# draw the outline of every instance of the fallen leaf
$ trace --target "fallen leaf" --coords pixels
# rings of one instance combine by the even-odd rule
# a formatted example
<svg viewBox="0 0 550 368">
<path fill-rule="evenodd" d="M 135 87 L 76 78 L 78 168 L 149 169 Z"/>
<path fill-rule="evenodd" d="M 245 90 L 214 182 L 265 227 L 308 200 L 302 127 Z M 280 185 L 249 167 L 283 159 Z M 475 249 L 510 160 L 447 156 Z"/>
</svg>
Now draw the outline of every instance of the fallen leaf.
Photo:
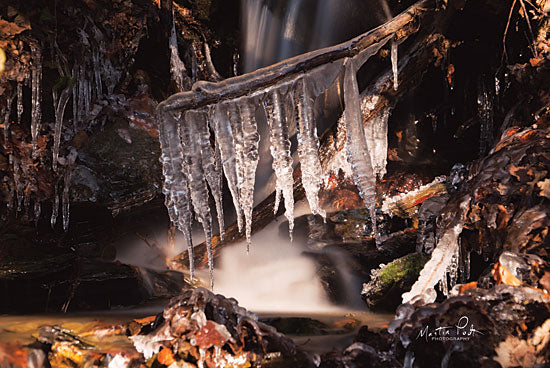
<svg viewBox="0 0 550 368">
<path fill-rule="evenodd" d="M 3 34 L 4 37 L 8 36 L 13 36 L 23 32 L 24 31 L 28 29 L 30 29 L 30 25 L 20 26 L 15 23 L 9 22 L 5 20 L 1 19 L 0 20 L 0 34 Z"/>
<path fill-rule="evenodd" d="M 541 190 L 540 191 L 539 195 L 547 198 L 550 199 L 550 179 L 546 179 L 537 183 L 537 187 Z"/>
</svg>

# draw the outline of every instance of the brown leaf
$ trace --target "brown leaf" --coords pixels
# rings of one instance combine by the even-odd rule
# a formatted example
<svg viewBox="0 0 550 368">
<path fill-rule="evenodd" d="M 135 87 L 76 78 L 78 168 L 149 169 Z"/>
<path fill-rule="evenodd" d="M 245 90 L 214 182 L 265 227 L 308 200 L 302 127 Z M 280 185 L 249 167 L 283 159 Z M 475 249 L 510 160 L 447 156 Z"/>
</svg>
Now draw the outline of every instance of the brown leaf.
<svg viewBox="0 0 550 368">
<path fill-rule="evenodd" d="M 14 36 L 28 29 L 30 29 L 30 25 L 26 25 L 22 27 L 14 23 L 6 21 L 7 20 L 0 19 L 0 34 L 3 34 L 4 37 L 9 36 Z"/>
<path fill-rule="evenodd" d="M 541 190 L 540 191 L 539 195 L 547 198 L 550 199 L 550 179 L 546 179 L 537 183 L 537 187 Z"/>
</svg>

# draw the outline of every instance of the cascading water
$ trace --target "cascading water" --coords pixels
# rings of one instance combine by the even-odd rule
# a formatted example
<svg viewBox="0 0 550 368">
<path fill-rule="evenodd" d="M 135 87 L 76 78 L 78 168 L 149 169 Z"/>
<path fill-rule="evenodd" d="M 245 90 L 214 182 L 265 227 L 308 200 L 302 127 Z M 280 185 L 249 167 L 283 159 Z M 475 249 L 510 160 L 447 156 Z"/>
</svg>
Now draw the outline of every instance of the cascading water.
<svg viewBox="0 0 550 368">
<path fill-rule="evenodd" d="M 267 0 L 241 0 L 242 38 L 242 49 L 244 62 L 241 72 L 246 73 L 302 53 L 333 45 L 351 38 L 384 22 L 387 18 L 383 4 L 385 0 L 364 1 L 360 0 L 285 0 L 281 1 Z"/>
</svg>

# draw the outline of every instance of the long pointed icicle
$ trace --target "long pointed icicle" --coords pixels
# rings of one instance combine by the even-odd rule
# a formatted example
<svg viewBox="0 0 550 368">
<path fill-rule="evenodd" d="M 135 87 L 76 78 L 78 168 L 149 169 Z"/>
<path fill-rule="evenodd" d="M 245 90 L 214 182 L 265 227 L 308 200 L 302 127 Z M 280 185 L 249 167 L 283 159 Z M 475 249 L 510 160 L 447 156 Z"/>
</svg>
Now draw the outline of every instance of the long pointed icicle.
<svg viewBox="0 0 550 368">
<path fill-rule="evenodd" d="M 23 82 L 18 82 L 17 85 L 17 124 L 21 124 L 21 119 L 23 112 Z"/>
<path fill-rule="evenodd" d="M 78 155 L 76 149 L 72 148 L 67 158 L 67 161 L 65 169 L 62 197 L 62 207 L 63 229 L 66 233 L 69 227 L 70 209 L 70 188 L 72 176 L 74 168 L 74 164 Z"/>
<path fill-rule="evenodd" d="M 285 113 L 284 98 L 279 90 L 276 89 L 265 98 L 263 103 L 270 129 L 270 149 L 273 160 L 272 165 L 276 175 L 276 184 L 277 198 L 280 199 L 281 192 L 285 202 L 285 215 L 289 222 L 289 232 L 291 239 L 294 225 L 294 215 L 293 179 L 292 158 L 290 152 L 290 143 L 287 123 Z M 276 201 L 274 211 L 276 212 L 278 208 L 278 201 Z"/>
<path fill-rule="evenodd" d="M 70 85 L 63 89 L 58 100 L 56 97 L 54 91 L 54 103 L 56 104 L 55 111 L 55 120 L 54 143 L 52 151 L 53 158 L 52 159 L 52 164 L 54 171 L 57 170 L 58 161 L 61 139 L 63 123 L 63 119 L 66 106 L 72 92 L 72 86 Z"/>
<path fill-rule="evenodd" d="M 236 170 L 236 176 L 238 192 L 238 197 L 239 201 L 238 205 L 239 209 L 238 211 L 244 216 L 244 209 L 242 205 L 242 189 L 244 185 L 245 169 L 244 141 L 241 120 L 236 102 L 233 101 L 219 106 L 227 107 L 227 113 L 229 118 L 233 136 Z M 239 231 L 242 232 L 243 226 L 239 226 Z"/>
<path fill-rule="evenodd" d="M 59 211 L 59 207 L 60 203 L 59 199 L 58 190 L 59 183 L 56 181 L 54 184 L 54 195 L 53 199 L 54 199 L 52 206 L 52 212 L 50 220 L 50 222 L 52 229 L 54 229 L 56 224 Z"/>
<path fill-rule="evenodd" d="M 314 96 L 312 92 L 312 87 L 307 76 L 297 81 L 295 93 L 298 127 L 298 153 L 300 161 L 302 174 L 302 182 L 310 208 L 313 214 L 318 214 L 325 218 L 326 212 L 320 208 L 318 194 L 322 181 L 322 171 L 318 153 L 319 145 L 314 118 Z"/>
<path fill-rule="evenodd" d="M 398 79 L 398 45 L 396 41 L 392 40 L 391 45 L 391 60 L 393 76 L 393 87 L 397 92 L 399 84 Z"/>
<path fill-rule="evenodd" d="M 35 46 L 31 46 L 31 50 L 33 55 L 33 68 L 31 74 L 31 133 L 33 152 L 33 157 L 36 153 L 37 147 L 37 141 L 41 125 L 41 97 L 42 93 L 41 89 L 42 77 L 42 61 L 41 52 L 39 48 Z"/>
<path fill-rule="evenodd" d="M 11 97 L 7 97 L 7 104 L 6 108 L 4 112 L 3 121 L 4 127 L 3 131 L 4 135 L 4 146 L 5 150 L 11 152 L 11 147 L 9 137 L 10 118 L 13 100 L 14 96 L 12 95 Z M 10 162 L 12 161 L 11 159 Z"/>
<path fill-rule="evenodd" d="M 188 246 L 190 277 L 192 281 L 194 277 L 194 251 L 191 234 L 192 213 L 191 212 L 187 179 L 187 165 L 183 157 L 183 147 L 177 121 L 172 113 L 159 113 L 158 117 L 160 131 L 159 138 L 162 153 L 161 159 L 164 177 L 163 192 L 171 221 L 178 226 L 178 228 L 183 234 Z"/>
<path fill-rule="evenodd" d="M 207 248 L 210 277 L 210 286 L 212 290 L 214 283 L 213 272 L 212 228 L 212 220 L 210 212 L 208 190 L 202 163 L 201 150 L 202 143 L 197 144 L 197 139 L 201 140 L 201 135 L 199 125 L 206 125 L 205 115 L 198 111 L 190 110 L 185 113 L 185 123 L 180 126 L 182 137 L 184 143 L 183 150 L 188 167 L 188 171 L 187 176 L 191 199 L 196 217 L 202 225 L 204 231 Z"/>
<path fill-rule="evenodd" d="M 222 176 L 221 167 L 217 165 L 215 152 L 212 147 L 210 141 L 210 135 L 209 126 L 213 125 L 211 115 L 211 110 L 207 113 L 202 114 L 205 116 L 204 123 L 197 126 L 200 136 L 199 140 L 201 147 L 202 164 L 206 179 L 211 192 L 214 198 L 217 212 L 217 216 L 221 240 L 223 240 L 225 236 L 225 229 L 223 208 L 222 199 L 222 184 L 221 180 Z"/>
<path fill-rule="evenodd" d="M 214 130 L 216 138 L 216 143 L 219 148 L 223 169 L 233 201 L 237 216 L 237 220 L 239 231 L 242 231 L 243 224 L 242 211 L 240 206 L 239 195 L 237 184 L 237 171 L 234 144 L 233 133 L 227 110 L 227 105 L 222 103 L 217 105 L 214 109 L 213 119 L 214 121 Z"/>
<path fill-rule="evenodd" d="M 177 36 L 175 24 L 174 13 L 172 8 L 172 23 L 171 34 L 169 39 L 170 59 L 170 69 L 172 76 L 172 78 L 175 82 L 178 88 L 181 91 L 188 89 L 187 82 L 185 78 L 186 74 L 186 69 L 184 64 L 182 60 L 180 59 L 177 41 Z"/>
<path fill-rule="evenodd" d="M 238 105 L 242 126 L 242 153 L 243 163 L 242 172 L 243 176 L 242 180 L 243 184 L 240 188 L 240 200 L 245 219 L 245 230 L 247 242 L 247 252 L 250 248 L 252 224 L 253 200 L 255 180 L 255 174 L 259 159 L 258 147 L 260 138 L 257 129 L 255 118 L 255 112 L 256 106 L 253 99 L 239 99 Z"/>
<path fill-rule="evenodd" d="M 347 137 L 346 142 L 346 146 L 348 153 L 348 160 L 351 166 L 355 183 L 366 206 L 369 210 L 373 226 L 373 232 L 376 238 L 376 227 L 375 200 L 376 180 L 371 161 L 370 152 L 364 132 L 363 123 L 360 106 L 359 92 L 356 77 L 356 65 L 352 59 L 347 59 L 345 63 L 344 92 L 346 131 Z"/>
</svg>

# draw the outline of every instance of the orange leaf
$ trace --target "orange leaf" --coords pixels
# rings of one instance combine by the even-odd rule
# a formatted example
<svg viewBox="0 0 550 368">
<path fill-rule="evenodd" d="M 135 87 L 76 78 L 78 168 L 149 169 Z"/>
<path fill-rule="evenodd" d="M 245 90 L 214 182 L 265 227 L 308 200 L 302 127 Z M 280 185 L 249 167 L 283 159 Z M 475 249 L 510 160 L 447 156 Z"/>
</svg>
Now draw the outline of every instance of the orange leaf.
<svg viewBox="0 0 550 368">
<path fill-rule="evenodd" d="M 157 358 L 158 362 L 167 366 L 169 366 L 175 362 L 175 360 L 172 352 L 171 349 L 164 347 L 159 353 Z"/>
<path fill-rule="evenodd" d="M 459 289 L 459 293 L 460 295 L 464 293 L 467 290 L 473 289 L 477 288 L 477 281 L 474 281 L 469 283 L 461 285 Z"/>
<path fill-rule="evenodd" d="M 503 266 L 499 263 L 496 263 L 493 270 L 493 274 L 495 281 L 499 284 L 505 284 L 515 286 L 521 286 L 522 282 L 518 279 L 509 271 Z"/>
</svg>

